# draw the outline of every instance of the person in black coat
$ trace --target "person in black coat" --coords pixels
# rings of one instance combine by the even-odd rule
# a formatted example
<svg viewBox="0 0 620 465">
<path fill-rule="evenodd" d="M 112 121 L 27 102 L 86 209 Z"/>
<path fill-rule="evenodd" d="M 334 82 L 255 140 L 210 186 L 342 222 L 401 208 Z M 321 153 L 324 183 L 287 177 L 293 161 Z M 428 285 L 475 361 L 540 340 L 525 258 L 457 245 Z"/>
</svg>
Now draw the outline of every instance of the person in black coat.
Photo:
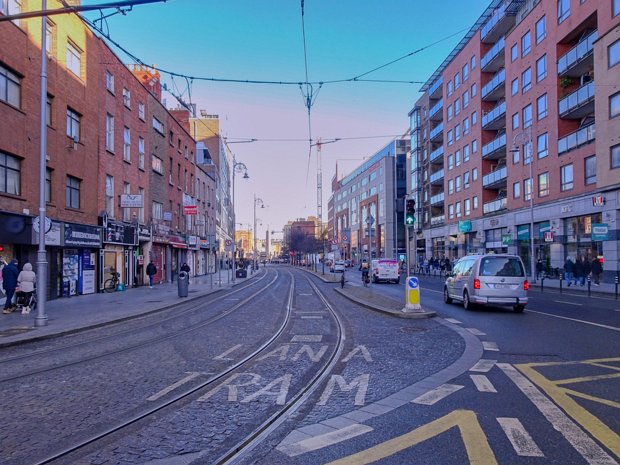
<svg viewBox="0 0 620 465">
<path fill-rule="evenodd" d="M 146 269 L 146 273 L 149 279 L 149 287 L 152 288 L 153 286 L 154 276 L 157 272 L 157 268 L 153 262 L 151 262 L 147 265 Z"/>
<path fill-rule="evenodd" d="M 19 272 L 17 266 L 18 262 L 14 258 L 10 263 L 3 267 L 2 272 L 3 286 L 5 290 L 6 294 L 6 299 L 4 307 L 3 313 L 7 314 L 12 312 L 16 307 L 12 302 L 13 298 L 17 285 Z"/>
<path fill-rule="evenodd" d="M 586 256 L 582 256 L 582 260 L 584 269 L 584 278 L 582 282 L 582 286 L 585 285 L 585 279 L 590 275 L 592 270 L 591 265 L 591 263 Z"/>
<path fill-rule="evenodd" d="M 594 285 L 599 286 L 600 284 L 600 275 L 603 271 L 602 266 L 599 259 L 596 257 L 592 260 L 591 270 L 594 280 Z"/>
</svg>

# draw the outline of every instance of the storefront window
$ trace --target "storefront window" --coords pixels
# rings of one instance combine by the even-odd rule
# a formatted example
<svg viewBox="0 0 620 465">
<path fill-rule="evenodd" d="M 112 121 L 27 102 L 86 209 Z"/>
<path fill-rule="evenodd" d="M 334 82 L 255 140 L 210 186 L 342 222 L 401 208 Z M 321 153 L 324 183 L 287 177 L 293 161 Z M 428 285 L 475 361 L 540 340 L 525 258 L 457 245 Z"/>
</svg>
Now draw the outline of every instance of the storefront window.
<svg viewBox="0 0 620 465">
<path fill-rule="evenodd" d="M 602 213 L 597 214 L 568 218 L 564 219 L 564 227 L 566 239 L 565 253 L 564 256 L 570 256 L 573 260 L 578 256 L 584 256 L 591 261 L 595 256 L 602 255 L 603 251 L 603 241 L 592 241 L 592 225 L 597 224 L 602 222 Z"/>
</svg>

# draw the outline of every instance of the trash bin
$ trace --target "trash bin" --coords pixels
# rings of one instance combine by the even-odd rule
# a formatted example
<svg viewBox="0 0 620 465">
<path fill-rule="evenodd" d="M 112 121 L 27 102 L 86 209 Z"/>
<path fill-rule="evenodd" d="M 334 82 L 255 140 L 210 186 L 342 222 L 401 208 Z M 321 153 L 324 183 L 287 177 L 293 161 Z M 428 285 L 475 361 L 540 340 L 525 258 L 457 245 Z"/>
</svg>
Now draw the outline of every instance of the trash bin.
<svg viewBox="0 0 620 465">
<path fill-rule="evenodd" d="M 178 296 L 181 297 L 187 297 L 188 295 L 189 278 L 189 274 L 185 271 L 181 271 L 178 276 Z"/>
</svg>

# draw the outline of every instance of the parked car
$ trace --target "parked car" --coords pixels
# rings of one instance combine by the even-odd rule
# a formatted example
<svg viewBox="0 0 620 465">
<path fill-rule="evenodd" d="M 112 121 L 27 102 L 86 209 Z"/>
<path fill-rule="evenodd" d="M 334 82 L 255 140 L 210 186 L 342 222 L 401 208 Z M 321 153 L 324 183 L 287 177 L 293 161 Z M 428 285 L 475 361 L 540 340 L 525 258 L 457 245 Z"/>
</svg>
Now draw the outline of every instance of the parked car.
<svg viewBox="0 0 620 465">
<path fill-rule="evenodd" d="M 345 270 L 345 262 L 341 260 L 337 260 L 336 262 L 335 260 L 332 270 L 334 272 L 344 272 Z"/>
<path fill-rule="evenodd" d="M 400 281 L 400 269 L 398 260 L 394 259 L 376 259 L 371 261 L 371 270 L 373 283 L 386 282 L 393 282 L 398 284 Z"/>
<path fill-rule="evenodd" d="M 519 256 L 506 254 L 483 254 L 481 255 L 469 255 L 462 258 L 455 264 L 453 269 L 446 279 L 444 287 L 444 301 L 451 304 L 453 300 L 462 301 L 465 309 L 469 309 L 474 305 L 487 305 L 512 306 L 513 310 L 519 313 L 523 311 L 528 302 L 529 283 L 526 277 L 522 261 Z"/>
</svg>

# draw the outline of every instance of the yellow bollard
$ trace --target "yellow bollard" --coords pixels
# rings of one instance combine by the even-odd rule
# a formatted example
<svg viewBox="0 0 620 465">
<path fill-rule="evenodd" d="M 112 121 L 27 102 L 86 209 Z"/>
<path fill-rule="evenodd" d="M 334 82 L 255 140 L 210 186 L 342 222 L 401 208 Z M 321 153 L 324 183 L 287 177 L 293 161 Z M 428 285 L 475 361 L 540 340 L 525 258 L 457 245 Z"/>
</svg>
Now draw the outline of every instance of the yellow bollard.
<svg viewBox="0 0 620 465">
<path fill-rule="evenodd" d="M 406 282 L 406 305 L 403 311 L 418 311 L 422 310 L 420 303 L 420 288 L 419 279 L 414 276 L 408 276 Z"/>
</svg>

